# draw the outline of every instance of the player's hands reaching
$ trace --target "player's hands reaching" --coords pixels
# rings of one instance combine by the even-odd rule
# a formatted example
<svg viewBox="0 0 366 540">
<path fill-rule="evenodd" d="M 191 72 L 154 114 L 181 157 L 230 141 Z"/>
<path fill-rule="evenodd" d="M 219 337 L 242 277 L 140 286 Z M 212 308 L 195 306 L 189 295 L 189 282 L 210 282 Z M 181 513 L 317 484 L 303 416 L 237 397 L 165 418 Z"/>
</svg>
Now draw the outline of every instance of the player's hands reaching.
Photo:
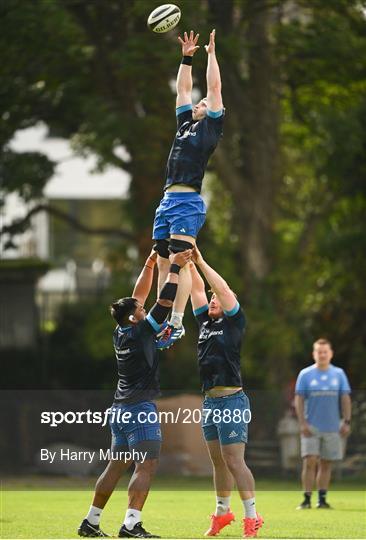
<svg viewBox="0 0 366 540">
<path fill-rule="evenodd" d="M 198 32 L 194 37 L 194 32 L 190 30 L 190 34 L 188 38 L 187 32 L 184 32 L 184 41 L 179 35 L 178 40 L 182 47 L 182 55 L 185 56 L 193 56 L 195 53 L 199 48 L 197 44 L 199 36 Z"/>
<path fill-rule="evenodd" d="M 208 45 L 205 45 L 205 49 L 208 55 L 209 54 L 215 53 L 215 30 L 214 28 L 210 34 L 209 43 Z"/>
<path fill-rule="evenodd" d="M 192 252 L 191 248 L 182 252 L 171 254 L 169 257 L 170 263 L 179 265 L 181 267 L 185 266 L 185 264 L 191 260 Z"/>
<path fill-rule="evenodd" d="M 202 256 L 196 244 L 192 252 L 192 259 L 195 264 L 199 265 L 203 263 L 204 261 L 203 257 Z"/>
</svg>

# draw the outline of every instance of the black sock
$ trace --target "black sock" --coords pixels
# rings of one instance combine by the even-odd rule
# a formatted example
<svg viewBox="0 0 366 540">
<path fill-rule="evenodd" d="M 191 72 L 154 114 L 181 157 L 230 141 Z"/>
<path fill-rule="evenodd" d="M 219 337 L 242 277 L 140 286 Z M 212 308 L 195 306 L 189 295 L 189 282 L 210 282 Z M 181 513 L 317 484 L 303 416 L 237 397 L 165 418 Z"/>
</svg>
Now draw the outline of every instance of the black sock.
<svg viewBox="0 0 366 540">
<path fill-rule="evenodd" d="M 310 503 L 311 497 L 311 492 L 304 492 L 304 500 L 306 503 Z"/>
<path fill-rule="evenodd" d="M 326 502 L 326 498 L 327 490 L 323 489 L 319 489 L 318 492 L 318 499 L 320 503 Z"/>
</svg>

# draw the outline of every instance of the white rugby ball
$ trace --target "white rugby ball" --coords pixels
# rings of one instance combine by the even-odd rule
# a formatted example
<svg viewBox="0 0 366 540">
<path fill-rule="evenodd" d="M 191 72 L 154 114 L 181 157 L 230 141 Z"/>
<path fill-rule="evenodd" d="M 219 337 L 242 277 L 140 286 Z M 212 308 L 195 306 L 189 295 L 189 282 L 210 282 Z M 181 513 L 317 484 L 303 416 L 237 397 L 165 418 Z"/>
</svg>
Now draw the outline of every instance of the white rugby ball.
<svg viewBox="0 0 366 540">
<path fill-rule="evenodd" d="M 169 31 L 173 29 L 178 23 L 181 17 L 181 11 L 179 7 L 173 4 L 165 4 L 158 7 L 152 11 L 148 18 L 147 23 L 148 27 L 155 33 L 164 33 Z"/>
</svg>

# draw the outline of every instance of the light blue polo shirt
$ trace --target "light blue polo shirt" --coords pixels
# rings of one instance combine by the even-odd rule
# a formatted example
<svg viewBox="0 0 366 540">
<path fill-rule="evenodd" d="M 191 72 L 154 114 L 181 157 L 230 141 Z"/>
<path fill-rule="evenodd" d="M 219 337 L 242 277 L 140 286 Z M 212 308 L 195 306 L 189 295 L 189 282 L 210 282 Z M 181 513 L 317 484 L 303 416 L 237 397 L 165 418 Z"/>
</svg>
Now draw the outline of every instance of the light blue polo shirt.
<svg viewBox="0 0 366 540">
<path fill-rule="evenodd" d="M 303 396 L 305 403 L 305 417 L 308 423 L 323 432 L 338 432 L 341 417 L 340 398 L 341 394 L 347 394 L 351 393 L 349 382 L 343 369 L 330 364 L 327 370 L 320 370 L 314 365 L 306 368 L 301 371 L 298 376 L 295 389 L 295 393 Z"/>
</svg>

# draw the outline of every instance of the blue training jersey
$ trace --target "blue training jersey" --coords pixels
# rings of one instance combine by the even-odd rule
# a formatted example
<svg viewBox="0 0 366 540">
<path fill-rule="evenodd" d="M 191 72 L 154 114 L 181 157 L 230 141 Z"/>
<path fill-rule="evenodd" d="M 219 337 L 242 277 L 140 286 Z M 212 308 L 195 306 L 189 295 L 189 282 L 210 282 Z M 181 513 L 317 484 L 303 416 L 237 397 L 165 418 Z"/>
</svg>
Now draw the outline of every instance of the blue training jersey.
<svg viewBox="0 0 366 540">
<path fill-rule="evenodd" d="M 126 327 L 117 326 L 113 334 L 113 343 L 117 362 L 118 374 L 118 383 L 114 399 L 115 403 L 133 403 L 152 400 L 160 395 L 159 361 L 158 352 L 156 348 L 156 335 L 161 329 L 149 312 L 146 318 L 137 324 Z"/>
<path fill-rule="evenodd" d="M 235 308 L 229 312 L 224 312 L 224 316 L 218 319 L 211 319 L 208 314 L 208 305 L 203 306 L 194 311 L 195 316 L 199 327 L 198 350 L 198 361 L 200 378 L 202 386 L 202 390 L 206 391 L 216 386 L 242 387 L 240 353 L 242 340 L 246 322 L 244 314 L 238 303 Z"/>
<path fill-rule="evenodd" d="M 340 397 L 343 394 L 349 394 L 351 391 L 347 377 L 343 369 L 330 364 L 327 370 L 320 370 L 315 365 L 305 368 L 299 373 L 296 384 L 295 393 L 304 397 L 305 405 L 305 417 L 308 423 L 322 432 L 338 432 L 341 418 Z"/>
<path fill-rule="evenodd" d="M 192 105 L 185 105 L 177 108 L 177 131 L 169 154 L 166 171 L 166 178 L 165 189 L 175 184 L 183 184 L 193 188 L 200 193 L 202 186 L 202 182 L 207 164 L 210 157 L 214 151 L 223 133 L 223 127 L 224 111 L 215 112 L 207 111 L 207 115 L 201 120 L 197 121 L 193 121 L 192 116 Z"/>
</svg>

